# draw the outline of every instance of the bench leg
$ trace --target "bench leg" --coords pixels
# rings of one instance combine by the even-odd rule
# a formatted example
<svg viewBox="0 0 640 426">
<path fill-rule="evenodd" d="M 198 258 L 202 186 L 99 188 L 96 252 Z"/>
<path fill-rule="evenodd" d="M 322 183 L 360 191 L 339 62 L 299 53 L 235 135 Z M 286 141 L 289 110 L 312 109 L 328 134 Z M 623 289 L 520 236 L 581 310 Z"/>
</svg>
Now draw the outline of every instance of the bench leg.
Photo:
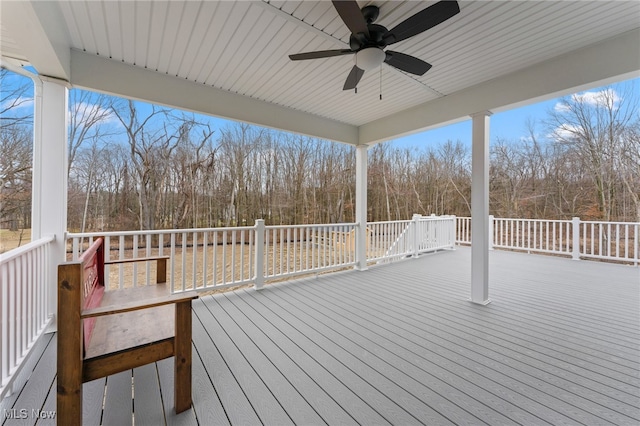
<svg viewBox="0 0 640 426">
<path fill-rule="evenodd" d="M 174 384 L 175 383 L 174 396 L 175 410 L 177 414 L 190 408 L 192 403 L 192 319 L 191 300 L 176 304 L 175 335 Z"/>
<path fill-rule="evenodd" d="M 83 383 L 82 378 L 83 348 L 83 334 L 80 316 L 81 296 L 81 272 L 79 264 L 59 266 L 58 305 L 57 365 L 57 423 L 61 425 L 80 425 L 82 421 L 82 395 Z"/>
<path fill-rule="evenodd" d="M 57 383 L 57 423 L 61 425 L 78 425 L 82 424 L 82 392 L 83 388 L 81 367 L 77 371 L 70 374 L 62 369 L 58 368 Z"/>
</svg>

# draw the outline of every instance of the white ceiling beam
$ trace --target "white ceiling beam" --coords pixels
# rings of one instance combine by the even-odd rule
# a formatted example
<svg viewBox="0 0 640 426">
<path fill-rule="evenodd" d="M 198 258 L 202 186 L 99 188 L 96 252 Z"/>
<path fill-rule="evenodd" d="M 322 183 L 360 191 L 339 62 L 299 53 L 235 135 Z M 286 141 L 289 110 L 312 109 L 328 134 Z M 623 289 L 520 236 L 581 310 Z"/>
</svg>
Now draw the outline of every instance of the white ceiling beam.
<svg viewBox="0 0 640 426">
<path fill-rule="evenodd" d="M 71 82 L 73 86 L 167 106 L 268 127 L 350 144 L 357 144 L 358 136 L 357 127 L 233 93 L 131 65 L 75 50 L 71 50 Z"/>
<path fill-rule="evenodd" d="M 50 2 L 10 1 L 0 1 L 0 13 L 3 29 L 7 30 L 11 37 L 32 66 L 42 75 L 48 76 L 67 81 L 70 79 L 70 56 L 68 35 L 64 26 L 64 20 L 56 3 Z"/>
<path fill-rule="evenodd" d="M 370 144 L 391 139 L 467 119 L 473 114 L 482 111 L 500 111 L 538 102 L 599 86 L 640 76 L 640 50 L 637 45 L 640 38 L 640 29 L 635 29 L 621 35 L 501 77 L 360 126 L 359 131 L 359 144 Z"/>
</svg>

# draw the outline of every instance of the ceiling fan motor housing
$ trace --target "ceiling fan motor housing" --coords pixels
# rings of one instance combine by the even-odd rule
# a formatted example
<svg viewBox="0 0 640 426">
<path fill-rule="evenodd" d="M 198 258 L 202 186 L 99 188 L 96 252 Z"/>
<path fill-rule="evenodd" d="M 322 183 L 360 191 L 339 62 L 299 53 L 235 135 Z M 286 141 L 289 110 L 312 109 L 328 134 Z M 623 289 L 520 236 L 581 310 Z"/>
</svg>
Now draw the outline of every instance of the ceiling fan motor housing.
<svg viewBox="0 0 640 426">
<path fill-rule="evenodd" d="M 369 47 L 376 47 L 383 48 L 387 46 L 387 44 L 384 39 L 384 35 L 389 31 L 384 26 L 376 24 L 368 24 L 369 37 L 362 33 L 351 34 L 350 39 L 350 49 L 353 51 L 357 51 Z"/>
</svg>

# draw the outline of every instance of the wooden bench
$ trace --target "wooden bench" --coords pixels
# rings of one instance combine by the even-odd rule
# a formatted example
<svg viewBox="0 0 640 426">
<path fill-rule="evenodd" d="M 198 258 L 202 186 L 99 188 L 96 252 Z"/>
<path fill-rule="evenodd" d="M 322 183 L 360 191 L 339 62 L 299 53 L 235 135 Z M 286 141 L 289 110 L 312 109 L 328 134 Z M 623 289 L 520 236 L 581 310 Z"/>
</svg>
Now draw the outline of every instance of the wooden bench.
<svg viewBox="0 0 640 426">
<path fill-rule="evenodd" d="M 168 257 L 149 257 L 105 262 L 103 239 L 98 237 L 76 262 L 66 262 L 58 266 L 58 338 L 57 361 L 57 424 L 76 425 L 82 424 L 82 393 L 83 383 L 174 356 L 174 401 L 176 414 L 191 408 L 191 344 L 192 322 L 191 301 L 199 296 L 194 291 L 172 294 L 166 283 L 166 264 Z M 157 284 L 113 291 L 105 291 L 104 264 L 153 261 L 157 262 Z"/>
</svg>

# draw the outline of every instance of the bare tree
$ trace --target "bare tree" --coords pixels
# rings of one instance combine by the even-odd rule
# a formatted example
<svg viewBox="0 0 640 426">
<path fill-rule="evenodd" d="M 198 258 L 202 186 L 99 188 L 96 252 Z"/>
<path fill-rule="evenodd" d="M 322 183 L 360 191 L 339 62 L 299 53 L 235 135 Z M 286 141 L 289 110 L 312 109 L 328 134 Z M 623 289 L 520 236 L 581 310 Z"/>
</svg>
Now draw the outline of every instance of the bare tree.
<svg viewBox="0 0 640 426">
<path fill-rule="evenodd" d="M 32 134 L 26 126 L 14 124 L 13 125 L 0 128 L 0 218 L 3 225 L 8 224 L 10 229 L 15 231 L 30 226 L 32 170 Z"/>
<path fill-rule="evenodd" d="M 32 123 L 33 117 L 33 108 L 29 106 L 33 104 L 33 84 L 30 79 L 18 75 L 4 68 L 0 68 L 0 128 L 2 128 Z"/>
<path fill-rule="evenodd" d="M 212 166 L 215 155 L 211 142 L 214 132 L 208 124 L 199 123 L 193 117 L 183 116 L 180 120 L 179 140 L 172 161 L 177 182 L 175 190 L 180 200 L 173 215 L 174 219 L 172 224 L 174 228 L 198 226 L 199 218 L 198 199 L 203 191 L 203 186 L 201 182 L 204 178 L 203 173 Z"/>
<path fill-rule="evenodd" d="M 33 110 L 30 106 L 33 102 L 33 84 L 28 78 L 20 76 L 3 68 L 0 71 L 0 227 L 8 226 L 13 231 L 30 227 L 31 201 L 33 136 L 31 126 L 33 119 Z M 20 237 L 22 241 L 22 232 Z"/>
<path fill-rule="evenodd" d="M 550 111 L 547 122 L 553 140 L 557 143 L 566 145 L 581 161 L 581 166 L 588 171 L 595 190 L 596 201 L 601 218 L 606 221 L 610 221 L 614 213 L 616 194 L 619 188 L 619 175 L 616 166 L 616 158 L 621 155 L 620 142 L 626 130 L 637 117 L 637 102 L 631 93 L 619 93 L 619 88 L 609 87 L 599 91 L 582 93 L 563 98 L 553 111 Z"/>
<path fill-rule="evenodd" d="M 622 135 L 620 140 L 621 144 L 621 153 L 617 158 L 617 170 L 619 170 L 621 178 L 634 206 L 633 214 L 629 219 L 640 223 L 640 121 L 636 121 L 634 125 L 629 127 Z"/>
<path fill-rule="evenodd" d="M 74 164 L 78 151 L 85 141 L 98 141 L 110 135 L 103 129 L 113 115 L 112 108 L 113 98 L 103 94 L 99 94 L 77 89 L 73 89 L 70 94 L 69 134 L 68 137 L 68 164 L 67 173 L 69 175 Z"/>
<path fill-rule="evenodd" d="M 140 117 L 133 101 L 129 100 L 123 108 L 112 107 L 112 110 L 124 128 L 126 133 L 129 150 L 131 167 L 130 174 L 135 180 L 135 187 L 138 197 L 138 203 L 139 225 L 140 229 L 154 229 L 156 225 L 156 212 L 162 179 L 168 165 L 168 159 L 178 143 L 180 129 L 172 132 L 165 122 L 155 124 L 154 119 L 167 117 L 168 113 L 166 109 L 158 108 L 152 105 L 151 110 L 146 116 Z"/>
</svg>

